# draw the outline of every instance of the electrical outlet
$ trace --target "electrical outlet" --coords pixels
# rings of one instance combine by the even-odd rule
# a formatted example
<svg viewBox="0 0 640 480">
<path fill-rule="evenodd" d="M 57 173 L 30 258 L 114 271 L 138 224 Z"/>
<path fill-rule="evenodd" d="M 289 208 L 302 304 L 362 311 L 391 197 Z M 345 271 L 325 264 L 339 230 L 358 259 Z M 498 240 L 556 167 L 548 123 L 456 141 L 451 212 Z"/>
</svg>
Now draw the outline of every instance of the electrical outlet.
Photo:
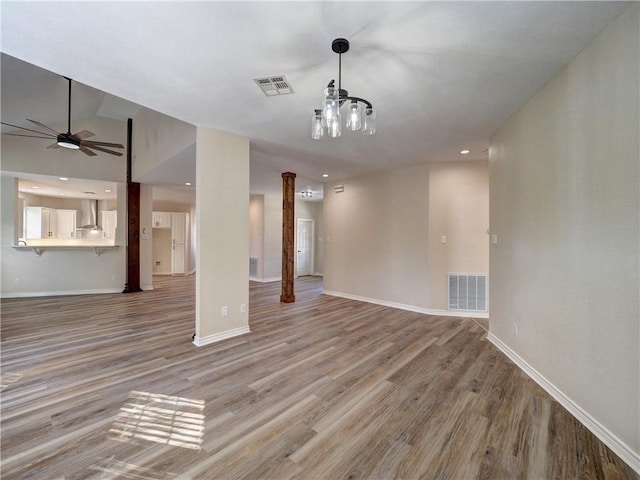
<svg viewBox="0 0 640 480">
<path fill-rule="evenodd" d="M 512 323 L 512 334 L 515 336 L 519 335 L 518 334 L 518 325 L 514 323 L 513 325 Z"/>
<path fill-rule="evenodd" d="M 245 313 L 246 311 L 246 304 L 241 304 L 240 307 L 240 311 L 241 313 Z"/>
<path fill-rule="evenodd" d="M 492 234 L 491 237 L 491 243 L 495 245 L 498 244 L 498 238 L 497 234 Z"/>
<path fill-rule="evenodd" d="M 112 281 L 116 281 L 117 280 L 117 276 L 116 275 L 112 275 L 111 279 Z"/>
<path fill-rule="evenodd" d="M 221 314 L 223 318 L 224 317 L 228 316 L 228 306 L 223 306 L 221 310 Z"/>
<path fill-rule="evenodd" d="M 21 284 L 21 280 L 20 278 L 16 278 L 14 281 L 15 286 L 16 285 L 20 285 Z"/>
</svg>

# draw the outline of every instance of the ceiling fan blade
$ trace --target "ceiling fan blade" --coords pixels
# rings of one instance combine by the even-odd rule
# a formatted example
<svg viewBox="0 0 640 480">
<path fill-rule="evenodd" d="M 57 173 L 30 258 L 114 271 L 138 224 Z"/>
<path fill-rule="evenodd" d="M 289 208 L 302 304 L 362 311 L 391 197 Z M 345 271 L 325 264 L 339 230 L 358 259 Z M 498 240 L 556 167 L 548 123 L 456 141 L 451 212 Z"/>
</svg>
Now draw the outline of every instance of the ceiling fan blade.
<svg viewBox="0 0 640 480">
<path fill-rule="evenodd" d="M 56 149 L 61 147 L 56 143 L 55 143 L 53 144 L 52 144 L 46 147 L 46 148 L 51 149 Z"/>
<path fill-rule="evenodd" d="M 57 135 L 60 133 L 57 131 L 40 122 L 34 120 L 28 119 L 26 120 L 42 127 L 49 130 Z"/>
<path fill-rule="evenodd" d="M 98 155 L 96 153 L 81 145 L 80 145 L 79 149 L 84 153 L 89 156 L 94 156 Z"/>
<path fill-rule="evenodd" d="M 53 135 L 46 132 L 42 132 L 31 129 L 28 128 L 15 125 L 4 122 L 0 122 L 0 124 L 23 130 L 32 132 L 37 133 L 41 135 L 46 135 L 44 136 L 50 135 L 52 139 L 53 138 L 57 138 L 58 133 L 56 131 L 56 135 Z"/>
<path fill-rule="evenodd" d="M 86 130 L 84 130 L 71 135 L 71 137 L 79 141 L 95 135 L 91 132 Z"/>
<path fill-rule="evenodd" d="M 18 134 L 10 133 L 6 133 L 3 135 L 19 136 L 23 137 L 38 138 L 50 140 L 51 139 L 55 137 L 51 136 L 38 136 L 34 135 Z"/>
<path fill-rule="evenodd" d="M 123 148 L 125 147 L 121 144 L 104 142 L 87 140 L 83 140 L 81 143 L 87 146 L 91 147 L 95 145 L 102 146 L 118 148 Z"/>
<path fill-rule="evenodd" d="M 123 154 L 122 152 L 118 152 L 104 148 L 99 146 L 91 145 L 87 145 L 81 144 L 81 149 L 84 148 L 89 148 L 107 153 L 118 156 L 122 156 Z"/>
</svg>

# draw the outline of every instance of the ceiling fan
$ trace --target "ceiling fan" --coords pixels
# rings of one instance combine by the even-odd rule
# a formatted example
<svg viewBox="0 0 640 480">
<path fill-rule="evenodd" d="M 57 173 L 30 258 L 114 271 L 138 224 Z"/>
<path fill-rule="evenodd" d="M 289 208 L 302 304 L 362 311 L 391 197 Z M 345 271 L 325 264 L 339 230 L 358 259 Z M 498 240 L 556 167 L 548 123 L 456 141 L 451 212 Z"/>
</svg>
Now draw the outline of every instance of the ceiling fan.
<svg viewBox="0 0 640 480">
<path fill-rule="evenodd" d="M 65 148 L 79 150 L 85 154 L 91 156 L 96 156 L 95 150 L 118 156 L 123 156 L 122 152 L 109 149 L 111 148 L 124 148 L 123 144 L 85 140 L 95 134 L 86 130 L 81 131 L 74 134 L 71 133 L 71 78 L 65 77 L 68 81 L 68 110 L 67 133 L 61 133 L 36 120 L 26 119 L 30 122 L 46 130 L 44 132 L 2 122 L 0 124 L 20 129 L 25 131 L 34 133 L 39 135 L 12 133 L 3 133 L 8 135 L 36 138 L 52 139 L 56 142 L 46 147 L 53 149 L 62 147 Z"/>
</svg>

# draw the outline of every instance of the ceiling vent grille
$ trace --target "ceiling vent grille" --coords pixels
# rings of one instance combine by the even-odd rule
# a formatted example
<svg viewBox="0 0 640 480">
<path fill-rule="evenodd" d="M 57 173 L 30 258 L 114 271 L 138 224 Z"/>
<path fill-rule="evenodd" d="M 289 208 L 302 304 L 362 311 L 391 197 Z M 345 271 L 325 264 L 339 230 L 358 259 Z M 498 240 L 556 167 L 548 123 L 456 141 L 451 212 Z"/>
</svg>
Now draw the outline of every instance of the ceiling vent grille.
<svg viewBox="0 0 640 480">
<path fill-rule="evenodd" d="M 290 94 L 294 92 L 291 86 L 284 75 L 276 75 L 267 77 L 253 78 L 254 82 L 258 85 L 266 96 L 272 96 Z"/>
</svg>

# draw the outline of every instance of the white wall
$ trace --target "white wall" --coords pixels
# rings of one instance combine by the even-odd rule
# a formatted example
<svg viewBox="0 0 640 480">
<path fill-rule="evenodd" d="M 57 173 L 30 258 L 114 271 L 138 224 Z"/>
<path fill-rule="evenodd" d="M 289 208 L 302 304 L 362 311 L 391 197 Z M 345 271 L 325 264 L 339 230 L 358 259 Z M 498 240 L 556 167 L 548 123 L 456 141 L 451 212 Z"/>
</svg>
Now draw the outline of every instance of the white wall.
<svg viewBox="0 0 640 480">
<path fill-rule="evenodd" d="M 121 186 L 126 180 L 126 158 L 100 153 L 94 157 L 87 156 L 78 151 L 70 151 L 66 149 L 46 149 L 47 142 L 28 138 L 3 136 L 1 147 L 2 167 L 2 201 L 0 222 L 2 226 L 1 247 L 1 293 L 2 297 L 97 292 L 121 292 L 125 281 L 124 251 L 126 224 L 125 215 L 118 215 L 116 243 L 122 246 L 118 249 L 105 251 L 98 257 L 89 249 L 75 250 L 46 250 L 39 258 L 31 250 L 14 250 L 13 245 L 19 234 L 19 226 L 13 223 L 20 213 L 17 188 L 13 177 L 25 173 L 61 176 L 119 182 L 117 210 L 123 213 L 126 200 L 121 193 Z M 97 117 L 96 118 L 74 121 L 74 131 L 86 129 L 96 133 L 95 139 L 126 144 L 126 123 Z"/>
<path fill-rule="evenodd" d="M 174 157 L 191 148 L 196 141 L 196 128 L 192 125 L 152 110 L 143 107 L 133 119 L 132 136 L 132 180 L 141 183 L 141 210 L 140 214 L 141 226 L 141 288 L 152 289 L 152 274 L 163 273 L 172 265 L 164 266 L 165 258 L 159 268 L 155 266 L 154 244 L 159 244 L 159 239 L 153 239 L 152 218 L 152 211 L 173 211 L 190 213 L 191 229 L 190 243 L 185 264 L 186 273 L 195 270 L 195 239 L 193 235 L 195 219 L 191 205 L 181 202 L 166 201 L 162 202 L 152 201 L 147 192 L 152 191 L 154 182 L 145 183 L 146 179 L 154 179 L 154 170 L 181 168 L 172 164 L 180 161 Z M 142 236 L 142 228 L 148 228 L 148 240 Z"/>
<path fill-rule="evenodd" d="M 197 240 L 196 291 L 196 345 L 203 345 L 249 331 L 248 318 L 248 266 L 249 244 L 249 143 L 248 139 L 198 126 L 197 139 L 196 169 L 198 182 L 208 187 L 196 189 Z M 228 315 L 222 315 L 222 306 L 228 307 Z M 245 305 L 245 311 L 240 310 L 241 305 Z"/>
<path fill-rule="evenodd" d="M 263 195 L 251 195 L 249 211 L 250 229 L 250 256 L 255 256 L 259 258 L 259 272 L 255 280 L 264 281 L 276 281 L 281 280 L 282 262 L 282 195 Z M 295 218 L 305 218 L 315 220 L 314 269 L 314 273 L 322 274 L 323 268 L 323 215 L 322 202 L 310 202 L 295 198 Z"/>
<path fill-rule="evenodd" d="M 264 264 L 263 279 L 267 281 L 281 280 L 282 274 L 282 195 L 265 195 L 264 202 Z"/>
<path fill-rule="evenodd" d="M 254 256 L 259 258 L 258 276 L 253 280 L 264 281 L 276 281 L 281 279 L 282 259 L 282 197 L 278 195 L 258 195 L 251 195 L 249 212 L 250 230 L 250 249 L 249 256 Z"/>
<path fill-rule="evenodd" d="M 253 279 L 257 280 L 263 278 L 264 265 L 264 195 L 251 195 L 249 205 L 249 256 L 258 258 L 258 269 L 257 274 Z"/>
<path fill-rule="evenodd" d="M 326 291 L 399 304 L 427 308 L 428 282 L 427 258 L 428 254 L 428 165 L 424 164 L 414 167 L 406 168 L 340 182 L 344 187 L 344 193 L 334 193 L 334 183 L 325 184 L 324 201 L 325 241 L 324 287 Z"/>
<path fill-rule="evenodd" d="M 132 175 L 133 181 L 140 181 L 146 175 L 169 159 L 194 143 L 196 139 L 196 130 L 194 126 L 152 110 L 142 108 L 133 120 L 132 137 L 133 150 Z"/>
<path fill-rule="evenodd" d="M 327 292 L 429 313 L 442 313 L 447 307 L 447 272 L 472 273 L 488 273 L 488 170 L 486 162 L 457 162 L 419 165 L 336 183 L 344 186 L 344 193 L 334 193 L 335 183 L 326 184 L 324 195 L 324 287 Z M 440 235 L 447 235 L 447 245 L 440 245 Z"/>
<path fill-rule="evenodd" d="M 541 375 L 542 381 L 554 387 L 576 415 L 584 415 L 589 426 L 640 473 L 640 292 L 639 269 L 640 222 L 639 67 L 639 4 L 633 3 L 592 43 L 506 123 L 492 138 L 490 152 L 491 200 L 491 231 L 498 235 L 498 244 L 491 247 L 491 335 L 501 348 Z M 518 328 L 517 336 L 511 333 L 514 323 Z"/>
<path fill-rule="evenodd" d="M 446 310 L 448 305 L 447 273 L 489 274 L 489 236 L 487 232 L 489 228 L 489 181 L 488 162 L 455 162 L 457 163 L 432 164 L 429 168 L 429 237 L 428 256 L 429 297 L 428 304 L 432 309 Z M 446 243 L 442 243 L 442 236 L 446 237 Z"/>
</svg>

